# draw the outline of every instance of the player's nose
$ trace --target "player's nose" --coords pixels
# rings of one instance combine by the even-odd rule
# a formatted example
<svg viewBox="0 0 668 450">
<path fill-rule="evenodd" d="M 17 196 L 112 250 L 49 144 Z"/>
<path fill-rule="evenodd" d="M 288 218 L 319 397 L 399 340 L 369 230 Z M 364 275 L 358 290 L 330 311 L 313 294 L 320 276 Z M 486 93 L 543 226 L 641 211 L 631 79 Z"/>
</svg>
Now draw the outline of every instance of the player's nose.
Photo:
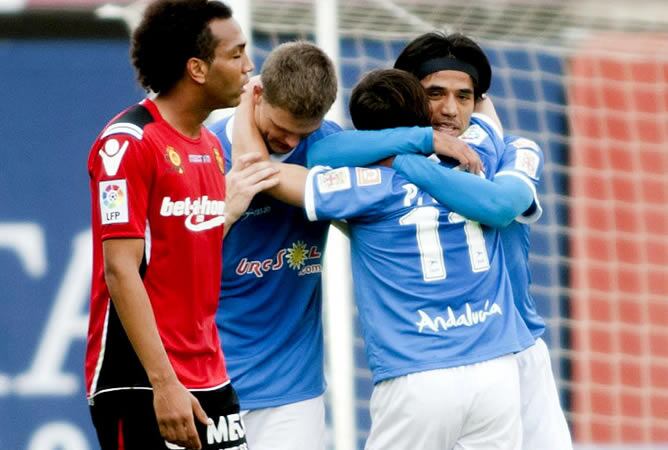
<svg viewBox="0 0 668 450">
<path fill-rule="evenodd" d="M 299 144 L 300 138 L 298 135 L 292 134 L 288 134 L 284 136 L 283 142 L 291 148 L 295 147 Z"/>
<path fill-rule="evenodd" d="M 255 69 L 255 67 L 252 61 L 248 55 L 249 54 L 244 53 L 244 57 L 245 59 L 244 64 L 242 69 L 244 74 L 247 74 L 251 72 Z"/>
<path fill-rule="evenodd" d="M 441 114 L 451 117 L 457 115 L 457 103 L 453 95 L 445 95 L 441 101 L 440 110 Z"/>
</svg>

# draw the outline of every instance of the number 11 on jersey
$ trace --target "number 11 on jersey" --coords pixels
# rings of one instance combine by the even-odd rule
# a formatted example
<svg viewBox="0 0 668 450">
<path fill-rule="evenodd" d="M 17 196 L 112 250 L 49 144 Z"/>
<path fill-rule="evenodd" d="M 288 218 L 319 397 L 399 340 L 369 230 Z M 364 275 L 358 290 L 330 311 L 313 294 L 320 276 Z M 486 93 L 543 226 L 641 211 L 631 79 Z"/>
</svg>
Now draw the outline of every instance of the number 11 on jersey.
<svg viewBox="0 0 668 450">
<path fill-rule="evenodd" d="M 423 279 L 428 282 L 445 279 L 447 275 L 443 249 L 441 244 L 439 232 L 439 209 L 432 206 L 418 206 L 401 217 L 399 221 L 400 225 L 415 225 L 417 242 L 420 256 Z M 475 273 L 489 270 L 490 266 L 488 254 L 483 233 L 479 223 L 471 221 L 455 213 L 449 213 L 448 217 L 449 223 L 457 223 L 464 222 L 464 229 L 470 261 L 471 270 Z"/>
<path fill-rule="evenodd" d="M 399 219 L 400 225 L 415 225 L 418 248 L 420 253 L 421 264 L 424 281 L 430 281 L 440 280 L 446 278 L 446 270 L 443 251 L 438 230 L 439 225 L 438 218 L 440 213 L 438 209 L 432 206 L 422 206 L 413 209 Z"/>
</svg>

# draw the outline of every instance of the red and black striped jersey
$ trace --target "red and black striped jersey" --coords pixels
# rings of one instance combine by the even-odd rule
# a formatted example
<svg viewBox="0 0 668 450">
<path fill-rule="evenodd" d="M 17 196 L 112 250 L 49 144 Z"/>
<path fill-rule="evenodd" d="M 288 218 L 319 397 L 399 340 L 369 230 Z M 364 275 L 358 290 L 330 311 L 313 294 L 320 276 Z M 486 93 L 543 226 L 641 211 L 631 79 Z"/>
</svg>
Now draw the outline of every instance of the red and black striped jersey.
<svg viewBox="0 0 668 450">
<path fill-rule="evenodd" d="M 153 309 L 161 339 L 179 380 L 189 389 L 206 389 L 222 385 L 229 381 L 214 319 L 219 298 L 225 193 L 224 166 L 218 139 L 203 126 L 199 139 L 191 139 L 179 133 L 163 119 L 154 103 L 147 99 L 116 116 L 104 129 L 91 148 L 88 164 L 92 202 L 93 265 L 90 314 L 85 367 L 87 391 L 89 398 L 102 391 L 129 388 L 150 388 L 147 376 L 123 329 L 110 297 L 104 276 L 102 241 L 121 237 L 143 239 L 145 252 L 140 272 Z"/>
</svg>

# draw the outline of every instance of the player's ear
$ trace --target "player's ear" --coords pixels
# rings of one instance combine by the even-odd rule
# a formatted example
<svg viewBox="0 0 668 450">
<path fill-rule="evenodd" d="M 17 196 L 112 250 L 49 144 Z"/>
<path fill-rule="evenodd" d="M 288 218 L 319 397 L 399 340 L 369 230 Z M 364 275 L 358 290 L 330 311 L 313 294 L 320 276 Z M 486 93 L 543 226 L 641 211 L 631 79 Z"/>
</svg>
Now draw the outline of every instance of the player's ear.
<svg viewBox="0 0 668 450">
<path fill-rule="evenodd" d="M 204 60 L 197 58 L 193 57 L 187 60 L 186 67 L 186 71 L 189 77 L 194 81 L 199 84 L 204 84 L 208 73 L 208 64 Z"/>
<path fill-rule="evenodd" d="M 260 85 L 256 84 L 254 85 L 253 86 L 253 101 L 255 105 L 259 104 L 262 98 L 263 91 L 263 87 Z"/>
</svg>

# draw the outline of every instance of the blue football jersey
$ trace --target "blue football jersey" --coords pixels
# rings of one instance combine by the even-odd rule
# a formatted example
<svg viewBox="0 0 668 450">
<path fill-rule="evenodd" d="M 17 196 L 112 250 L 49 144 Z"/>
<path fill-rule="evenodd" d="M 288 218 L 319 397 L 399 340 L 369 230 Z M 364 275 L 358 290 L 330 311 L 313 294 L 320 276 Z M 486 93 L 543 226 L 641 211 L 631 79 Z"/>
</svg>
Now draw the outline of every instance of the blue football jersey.
<svg viewBox="0 0 668 450">
<path fill-rule="evenodd" d="M 368 361 L 375 383 L 409 373 L 476 363 L 522 350 L 533 343 L 533 339 L 514 306 L 511 288 L 506 269 L 499 231 L 465 219 L 437 202 L 390 168 L 376 166 L 367 168 L 315 168 L 309 173 L 305 195 L 305 206 L 310 220 L 347 219 L 350 232 L 354 289 Z M 489 177 L 493 176 L 503 144 L 484 120 L 473 120 L 463 139 L 478 149 Z"/>
<path fill-rule="evenodd" d="M 534 141 L 516 136 L 506 136 L 504 140 L 507 146 L 501 158 L 496 176 L 515 176 L 523 180 L 530 186 L 534 193 L 534 202 L 526 213 L 519 217 L 500 232 L 506 260 L 506 265 L 513 290 L 516 307 L 533 336 L 537 338 L 545 332 L 545 322 L 537 312 L 535 302 L 529 291 L 531 280 L 529 266 L 530 224 L 538 220 L 542 214 L 542 209 L 540 205 L 536 189 L 543 171 L 544 159 L 541 149 Z"/>
<path fill-rule="evenodd" d="M 459 138 L 471 146 L 479 155 L 483 164 L 483 171 L 491 176 L 497 170 L 499 162 L 505 147 L 503 140 L 503 132 L 488 116 L 477 113 L 473 113 L 468 127 L 465 131 Z"/>
<path fill-rule="evenodd" d="M 229 374 L 240 399 L 241 409 L 256 409 L 287 404 L 315 397 L 324 392 L 321 280 L 322 258 L 329 222 L 308 222 L 302 208 L 293 207 L 264 194 L 259 194 L 252 201 L 246 213 L 229 231 L 223 246 L 223 269 L 221 287 L 221 299 L 216 318 Z M 327 121 L 287 155 L 272 155 L 272 159 L 305 166 L 308 147 L 326 135 L 340 131 L 340 126 Z M 212 130 L 223 144 L 227 171 L 231 165 L 231 142 L 233 117 L 214 124 Z"/>
</svg>

